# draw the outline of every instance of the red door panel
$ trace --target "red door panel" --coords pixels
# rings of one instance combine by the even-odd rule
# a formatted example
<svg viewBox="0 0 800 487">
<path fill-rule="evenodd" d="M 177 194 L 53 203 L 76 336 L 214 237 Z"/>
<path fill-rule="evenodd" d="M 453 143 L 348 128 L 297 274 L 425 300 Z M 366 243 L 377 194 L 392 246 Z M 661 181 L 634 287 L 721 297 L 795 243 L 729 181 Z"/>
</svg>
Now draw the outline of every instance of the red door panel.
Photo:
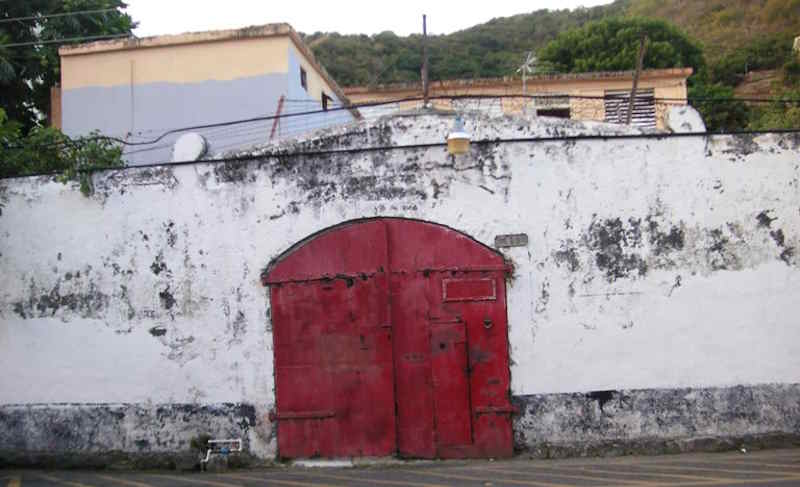
<svg viewBox="0 0 800 487">
<path fill-rule="evenodd" d="M 421 272 L 425 270 L 464 268 L 476 269 L 493 268 L 501 271 L 506 267 L 503 257 L 491 249 L 456 231 L 440 225 L 412 220 L 396 219 L 382 219 L 388 222 L 388 233 L 391 269 L 395 272 Z"/>
<path fill-rule="evenodd" d="M 332 278 L 338 275 L 357 275 L 362 274 L 371 275 L 386 267 L 387 257 L 386 225 L 380 220 L 372 220 L 338 227 L 321 232 L 294 246 L 286 255 L 273 265 L 267 276 L 267 282 L 281 282 L 319 279 L 326 276 Z"/>
<path fill-rule="evenodd" d="M 353 222 L 318 233 L 293 247 L 273 265 L 263 279 L 270 289 L 274 345 L 278 444 L 280 457 L 333 457 L 398 455 L 409 457 L 500 457 L 512 454 L 504 261 L 498 253 L 449 228 L 425 222 L 390 218 L 380 218 Z"/>
<path fill-rule="evenodd" d="M 393 273 L 391 281 L 390 307 L 394 334 L 395 378 L 396 383 L 397 405 L 398 451 L 401 456 L 419 458 L 436 458 L 433 384 L 428 324 L 429 320 L 425 305 L 429 294 L 428 283 L 412 274 Z"/>
<path fill-rule="evenodd" d="M 465 327 L 462 322 L 450 323 L 431 322 L 430 341 L 437 446 L 460 445 L 468 445 L 472 443 L 472 424 L 470 410 L 470 401 Z"/>
<path fill-rule="evenodd" d="M 396 448 L 392 330 L 388 328 L 385 275 L 355 280 L 340 279 L 285 283 L 273 286 L 271 292 L 273 309 L 277 418 L 279 422 L 278 446 L 280 455 L 288 458 L 320 456 L 326 457 L 375 456 L 391 455 Z"/>
<path fill-rule="evenodd" d="M 445 458 L 490 457 L 505 457 L 513 454 L 513 442 L 511 426 L 510 379 L 508 359 L 508 343 L 504 271 L 488 270 L 466 271 L 430 273 L 431 295 L 438 297 L 431 305 L 431 315 L 438 317 L 454 317 L 463 322 L 467 339 L 467 365 L 469 386 L 472 441 L 471 445 L 439 444 L 439 456 Z"/>
</svg>

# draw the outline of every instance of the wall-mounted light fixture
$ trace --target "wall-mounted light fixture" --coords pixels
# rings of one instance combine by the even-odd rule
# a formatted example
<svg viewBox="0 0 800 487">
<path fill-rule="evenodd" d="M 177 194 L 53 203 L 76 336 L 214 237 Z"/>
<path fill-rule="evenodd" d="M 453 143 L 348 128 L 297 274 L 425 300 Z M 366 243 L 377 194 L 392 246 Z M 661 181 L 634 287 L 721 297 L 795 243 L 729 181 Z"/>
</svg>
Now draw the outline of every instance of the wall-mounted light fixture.
<svg viewBox="0 0 800 487">
<path fill-rule="evenodd" d="M 470 134 L 466 132 L 463 121 L 460 115 L 456 117 L 453 129 L 447 138 L 448 152 L 452 155 L 462 155 L 468 152 L 471 139 Z"/>
</svg>

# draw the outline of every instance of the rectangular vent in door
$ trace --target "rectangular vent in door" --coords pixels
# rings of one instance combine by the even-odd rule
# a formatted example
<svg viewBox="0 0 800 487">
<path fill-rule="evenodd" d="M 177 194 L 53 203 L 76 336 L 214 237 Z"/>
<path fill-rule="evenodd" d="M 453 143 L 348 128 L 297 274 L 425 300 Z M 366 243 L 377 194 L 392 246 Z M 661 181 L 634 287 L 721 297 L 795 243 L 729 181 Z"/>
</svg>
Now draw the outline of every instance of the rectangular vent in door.
<svg viewBox="0 0 800 487">
<path fill-rule="evenodd" d="M 492 301 L 496 300 L 496 286 L 494 278 L 483 278 L 481 279 L 444 279 L 442 284 L 443 294 L 443 301 L 448 302 L 471 301 Z"/>
</svg>

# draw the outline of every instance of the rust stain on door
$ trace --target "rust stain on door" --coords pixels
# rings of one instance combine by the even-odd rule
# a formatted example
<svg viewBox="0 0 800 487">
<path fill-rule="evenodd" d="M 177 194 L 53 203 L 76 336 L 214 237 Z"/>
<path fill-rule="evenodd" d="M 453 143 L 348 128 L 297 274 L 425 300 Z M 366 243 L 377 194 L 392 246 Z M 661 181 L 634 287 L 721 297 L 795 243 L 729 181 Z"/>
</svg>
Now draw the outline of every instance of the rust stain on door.
<svg viewBox="0 0 800 487">
<path fill-rule="evenodd" d="M 262 279 L 270 288 L 275 359 L 279 455 L 285 457 L 401 456 L 426 458 L 501 457 L 512 455 L 505 283 L 506 266 L 501 254 L 450 228 L 425 222 L 395 218 L 380 218 L 351 222 L 326 230 L 299 243 L 272 264 Z"/>
</svg>

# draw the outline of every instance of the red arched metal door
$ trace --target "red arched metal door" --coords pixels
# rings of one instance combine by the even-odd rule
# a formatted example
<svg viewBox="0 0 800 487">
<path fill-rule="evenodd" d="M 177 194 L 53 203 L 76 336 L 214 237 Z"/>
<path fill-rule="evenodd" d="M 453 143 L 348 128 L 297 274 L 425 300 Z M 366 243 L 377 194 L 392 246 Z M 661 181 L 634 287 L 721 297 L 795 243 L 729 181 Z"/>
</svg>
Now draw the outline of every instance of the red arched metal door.
<svg viewBox="0 0 800 487">
<path fill-rule="evenodd" d="M 448 227 L 395 217 L 353 221 L 321 232 L 295 246 L 270 266 L 263 278 L 270 291 L 274 344 L 279 455 L 286 458 L 320 456 L 329 457 L 402 455 L 407 457 L 442 458 L 511 456 L 512 443 L 505 285 L 506 264 L 499 253 Z"/>
</svg>

